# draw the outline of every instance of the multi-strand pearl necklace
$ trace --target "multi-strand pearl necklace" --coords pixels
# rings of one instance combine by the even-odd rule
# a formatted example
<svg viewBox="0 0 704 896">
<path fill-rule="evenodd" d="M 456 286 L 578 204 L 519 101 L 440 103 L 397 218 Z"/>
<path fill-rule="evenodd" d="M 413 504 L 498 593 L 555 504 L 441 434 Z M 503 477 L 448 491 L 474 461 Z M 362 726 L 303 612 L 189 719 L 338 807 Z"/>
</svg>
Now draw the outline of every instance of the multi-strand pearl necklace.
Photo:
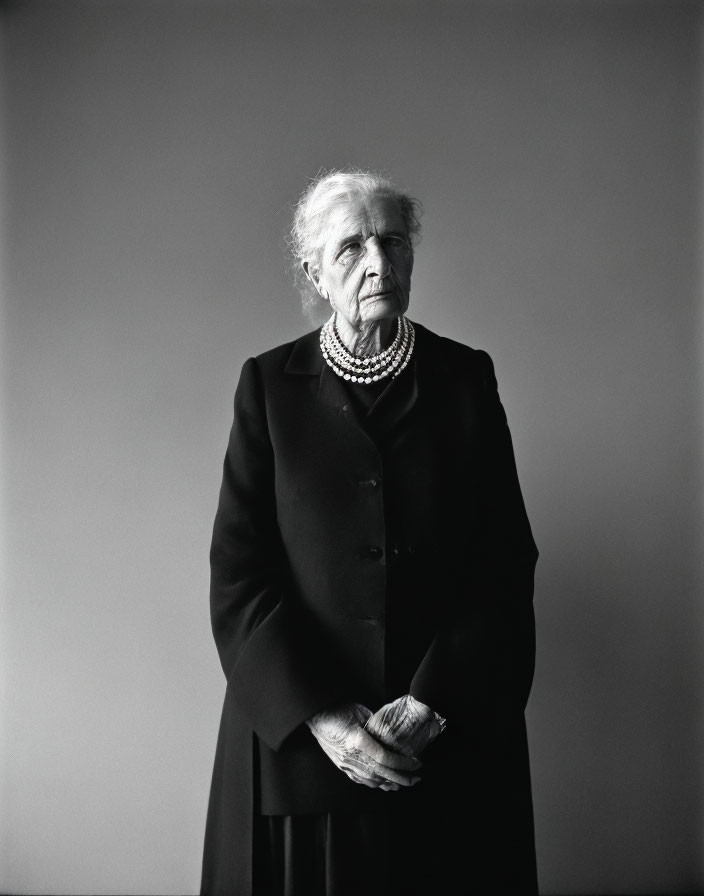
<svg viewBox="0 0 704 896">
<path fill-rule="evenodd" d="M 350 352 L 339 335 L 336 324 L 336 318 L 334 314 L 321 329 L 320 338 L 320 348 L 326 362 L 337 375 L 348 381 L 369 384 L 389 376 L 394 377 L 398 376 L 408 364 L 414 350 L 415 334 L 412 323 L 402 316 L 397 317 L 397 331 L 394 341 L 387 349 L 376 355 L 365 357 L 357 357 Z"/>
</svg>

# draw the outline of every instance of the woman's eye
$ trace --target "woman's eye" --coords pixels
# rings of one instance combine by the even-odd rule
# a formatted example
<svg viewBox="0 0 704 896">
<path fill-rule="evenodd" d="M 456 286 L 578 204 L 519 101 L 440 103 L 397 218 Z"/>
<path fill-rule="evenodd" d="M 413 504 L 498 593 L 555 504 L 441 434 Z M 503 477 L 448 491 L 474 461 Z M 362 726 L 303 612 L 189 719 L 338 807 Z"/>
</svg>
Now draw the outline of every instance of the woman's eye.
<svg viewBox="0 0 704 896">
<path fill-rule="evenodd" d="M 348 256 L 352 256 L 356 254 L 360 251 L 362 247 L 360 242 L 356 241 L 347 244 L 343 247 L 340 253 L 340 257 Z"/>
<path fill-rule="evenodd" d="M 393 237 L 387 237 L 384 241 L 385 245 L 392 248 L 406 248 L 406 242 L 400 237 L 391 236 Z"/>
</svg>

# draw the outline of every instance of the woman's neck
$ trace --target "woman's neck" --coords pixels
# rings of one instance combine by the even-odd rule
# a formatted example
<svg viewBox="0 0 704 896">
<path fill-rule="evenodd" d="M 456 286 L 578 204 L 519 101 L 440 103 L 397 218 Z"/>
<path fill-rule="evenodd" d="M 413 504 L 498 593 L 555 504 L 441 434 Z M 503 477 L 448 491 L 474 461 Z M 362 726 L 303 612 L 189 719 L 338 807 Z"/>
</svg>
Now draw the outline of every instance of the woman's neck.
<svg viewBox="0 0 704 896">
<path fill-rule="evenodd" d="M 357 357 L 366 357 L 378 354 L 386 349 L 392 342 L 395 334 L 396 324 L 396 318 L 379 320 L 361 324 L 356 328 L 338 314 L 336 324 L 338 333 L 342 341 L 350 352 Z"/>
</svg>

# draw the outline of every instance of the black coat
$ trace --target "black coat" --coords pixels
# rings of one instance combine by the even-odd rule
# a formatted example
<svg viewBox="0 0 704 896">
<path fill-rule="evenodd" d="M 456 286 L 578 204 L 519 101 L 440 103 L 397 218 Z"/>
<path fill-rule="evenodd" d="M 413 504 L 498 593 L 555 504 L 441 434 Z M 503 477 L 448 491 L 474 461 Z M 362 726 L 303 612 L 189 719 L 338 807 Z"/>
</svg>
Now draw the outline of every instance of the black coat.
<svg viewBox="0 0 704 896">
<path fill-rule="evenodd" d="M 227 682 L 207 823 L 201 893 L 240 896 L 250 892 L 252 815 L 339 811 L 417 811 L 457 816 L 461 845 L 492 892 L 535 893 L 535 868 L 529 770 L 523 713 L 531 686 L 534 662 L 533 575 L 537 554 L 520 491 L 509 432 L 489 356 L 417 326 L 415 360 L 381 397 L 367 421 L 362 420 L 344 384 L 321 359 L 317 331 L 245 362 L 235 397 L 235 416 L 227 452 L 211 551 L 211 607 L 213 631 Z M 373 709 L 408 692 L 446 717 L 449 727 L 424 756 L 423 782 L 412 789 L 389 793 L 356 786 L 331 764 L 303 723 L 319 710 L 349 699 Z"/>
</svg>

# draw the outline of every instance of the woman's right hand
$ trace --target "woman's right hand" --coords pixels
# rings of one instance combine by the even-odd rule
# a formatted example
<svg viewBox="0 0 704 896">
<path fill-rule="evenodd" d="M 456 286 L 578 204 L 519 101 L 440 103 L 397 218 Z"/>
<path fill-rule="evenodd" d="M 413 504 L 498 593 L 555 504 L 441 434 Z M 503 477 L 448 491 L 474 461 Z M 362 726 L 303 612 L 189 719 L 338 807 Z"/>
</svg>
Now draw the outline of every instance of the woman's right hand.
<svg viewBox="0 0 704 896">
<path fill-rule="evenodd" d="M 421 779 L 413 773 L 422 766 L 416 758 L 395 752 L 383 746 L 364 730 L 364 726 L 371 713 L 369 709 L 357 703 L 347 703 L 326 711 L 320 712 L 307 721 L 308 726 L 322 748 L 335 765 L 356 783 L 388 791 L 414 785 Z"/>
</svg>

